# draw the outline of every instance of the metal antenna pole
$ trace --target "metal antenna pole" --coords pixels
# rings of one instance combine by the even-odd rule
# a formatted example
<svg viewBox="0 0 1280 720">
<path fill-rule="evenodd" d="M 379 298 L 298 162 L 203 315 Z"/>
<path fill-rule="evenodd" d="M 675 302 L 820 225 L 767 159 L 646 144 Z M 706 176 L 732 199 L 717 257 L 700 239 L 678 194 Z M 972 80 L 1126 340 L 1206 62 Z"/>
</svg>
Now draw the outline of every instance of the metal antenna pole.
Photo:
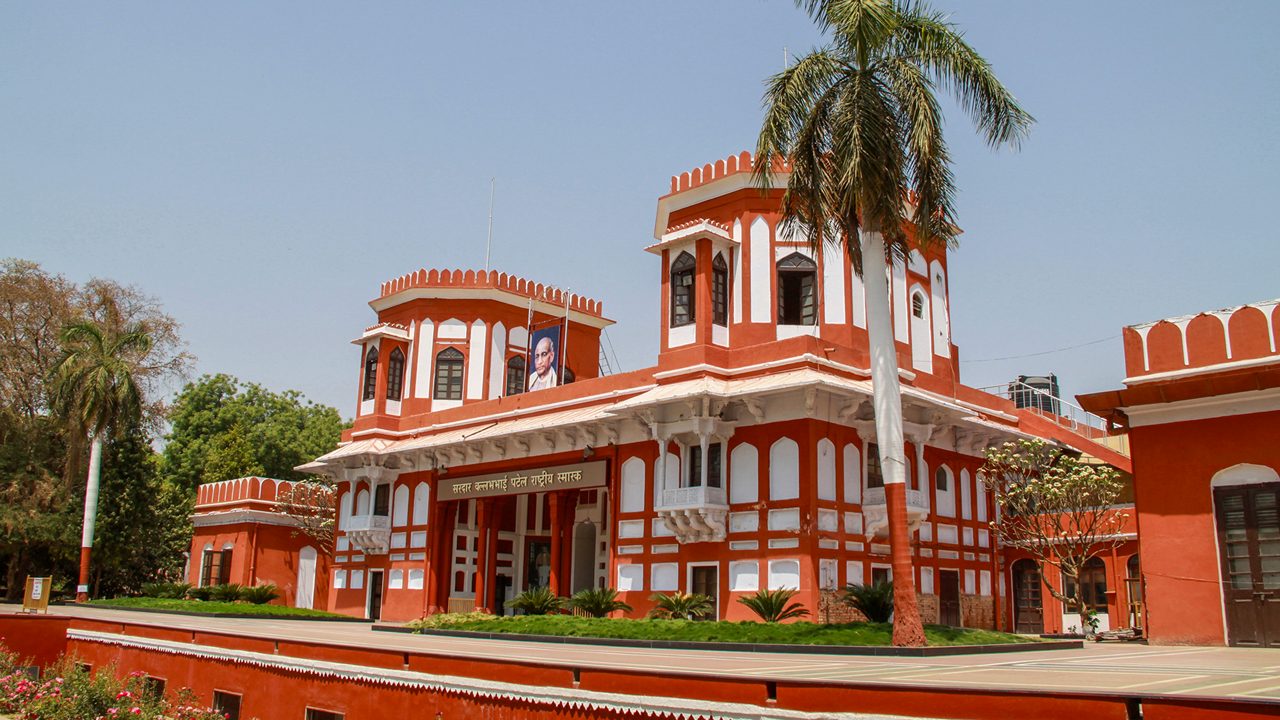
<svg viewBox="0 0 1280 720">
<path fill-rule="evenodd" d="M 486 242 L 485 265 L 486 273 L 490 268 L 490 253 L 492 237 L 493 222 L 494 195 L 496 178 L 491 177 L 491 192 L 488 222 L 488 233 Z"/>
</svg>

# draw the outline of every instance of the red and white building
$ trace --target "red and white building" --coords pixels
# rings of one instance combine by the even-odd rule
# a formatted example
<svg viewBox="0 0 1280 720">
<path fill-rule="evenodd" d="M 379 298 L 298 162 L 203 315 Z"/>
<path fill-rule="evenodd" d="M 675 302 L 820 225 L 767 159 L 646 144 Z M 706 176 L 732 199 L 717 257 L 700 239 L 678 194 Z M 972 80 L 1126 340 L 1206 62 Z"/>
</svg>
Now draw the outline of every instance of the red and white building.
<svg viewBox="0 0 1280 720">
<path fill-rule="evenodd" d="M 1280 299 L 1131 326 L 1124 329 L 1126 376 L 1123 389 L 1078 396 L 1082 405 L 1128 431 L 1134 467 L 1137 517 L 1142 539 L 1141 568 L 1146 590 L 1147 632 L 1153 643 L 1222 644 L 1269 647 L 1280 644 L 1280 368 L 1277 338 L 1280 334 Z"/>
<path fill-rule="evenodd" d="M 280 498 L 294 483 L 254 476 L 201 485 L 198 489 L 192 520 L 194 528 L 186 581 L 196 587 L 230 583 L 250 586 L 273 583 L 281 593 L 277 603 L 294 607 L 324 609 L 329 605 L 329 558 L 325 548 L 300 531 L 298 521 L 278 511 Z"/>
<path fill-rule="evenodd" d="M 653 243 L 661 308 L 661 346 L 655 367 L 602 377 L 598 370 L 601 331 L 610 324 L 600 302 L 499 272 L 419 270 L 385 282 L 371 304 L 378 321 L 353 341 L 361 350 L 354 425 L 338 449 L 300 468 L 339 480 L 338 538 L 328 579 L 330 610 L 402 621 L 440 610 L 503 610 L 503 602 L 529 587 L 548 585 L 559 594 L 602 585 L 616 588 L 639 615 L 650 609 L 653 592 L 690 591 L 713 596 L 720 619 L 752 617 L 735 599 L 760 588 L 793 587 L 818 620 L 836 614 L 839 587 L 889 576 L 886 508 L 875 442 L 863 283 L 841 251 L 814 251 L 803 238 L 786 238 L 778 231 L 781 186 L 764 196 L 752 183 L 750 154 L 742 153 L 672 178 L 670 192 L 658 200 Z M 1019 437 L 1042 437 L 1072 446 L 1127 470 L 1128 458 L 1088 440 L 1096 431 L 961 384 L 951 325 L 947 252 L 915 250 L 891 268 L 890 283 L 911 483 L 907 494 L 921 607 L 926 622 L 1013 627 L 1009 572 L 989 533 L 993 502 L 976 478 L 985 447 Z M 530 332 L 567 317 L 564 344 L 573 383 L 526 392 Z"/>
</svg>

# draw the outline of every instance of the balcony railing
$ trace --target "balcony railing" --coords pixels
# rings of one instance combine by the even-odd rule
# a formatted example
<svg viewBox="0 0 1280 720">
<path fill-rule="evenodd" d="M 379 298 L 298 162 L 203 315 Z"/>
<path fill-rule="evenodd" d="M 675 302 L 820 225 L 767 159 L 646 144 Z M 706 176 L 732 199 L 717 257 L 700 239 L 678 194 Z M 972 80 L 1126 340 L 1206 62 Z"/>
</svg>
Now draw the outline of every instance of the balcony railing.
<svg viewBox="0 0 1280 720">
<path fill-rule="evenodd" d="M 667 489 L 662 492 L 656 509 L 660 518 L 680 543 L 707 542 L 717 542 L 725 539 L 728 508 L 724 487 L 695 486 Z"/>
<path fill-rule="evenodd" d="M 390 538 L 390 517 L 383 515 L 356 515 L 349 518 L 347 524 L 347 536 L 353 544 L 368 554 L 378 554 L 387 552 Z"/>
<path fill-rule="evenodd" d="M 695 486 L 669 489 L 663 490 L 657 509 L 674 509 L 704 506 L 727 506 L 725 489 L 721 487 L 705 486 Z"/>
<path fill-rule="evenodd" d="M 907 506 L 909 511 L 913 509 L 927 511 L 928 507 L 924 492 L 912 489 L 906 489 L 906 496 Z M 863 506 L 882 506 L 886 504 L 884 487 L 865 489 L 863 497 Z"/>
<path fill-rule="evenodd" d="M 864 531 L 868 537 L 887 536 L 889 521 L 884 487 L 869 488 L 864 491 L 862 504 L 864 519 Z M 916 530 L 927 516 L 929 510 L 925 493 L 921 491 L 908 488 L 906 492 L 906 508 L 909 531 Z"/>
</svg>

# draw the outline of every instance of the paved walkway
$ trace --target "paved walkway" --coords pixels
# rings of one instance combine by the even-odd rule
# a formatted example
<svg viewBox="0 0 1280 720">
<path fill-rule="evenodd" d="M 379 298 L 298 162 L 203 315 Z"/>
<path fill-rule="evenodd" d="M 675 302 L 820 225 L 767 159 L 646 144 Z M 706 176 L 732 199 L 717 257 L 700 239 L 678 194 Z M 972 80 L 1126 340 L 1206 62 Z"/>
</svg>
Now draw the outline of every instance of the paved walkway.
<svg viewBox="0 0 1280 720">
<path fill-rule="evenodd" d="M 1169 695 L 1280 700 L 1280 650 L 1209 647 L 1177 647 L 1111 643 L 1088 644 L 1083 649 L 927 658 L 901 658 L 684 650 L 664 650 L 420 636 L 372 631 L 367 624 L 294 620 L 210 618 L 101 609 L 78 606 L 50 607 L 51 614 L 119 621 L 182 629 L 221 631 L 276 640 L 307 640 L 344 646 L 406 650 L 457 658 L 482 658 L 584 667 L 628 669 L 706 676 L 727 676 L 916 686 Z M 0 605 L 0 612 L 12 612 L 14 607 Z"/>
</svg>

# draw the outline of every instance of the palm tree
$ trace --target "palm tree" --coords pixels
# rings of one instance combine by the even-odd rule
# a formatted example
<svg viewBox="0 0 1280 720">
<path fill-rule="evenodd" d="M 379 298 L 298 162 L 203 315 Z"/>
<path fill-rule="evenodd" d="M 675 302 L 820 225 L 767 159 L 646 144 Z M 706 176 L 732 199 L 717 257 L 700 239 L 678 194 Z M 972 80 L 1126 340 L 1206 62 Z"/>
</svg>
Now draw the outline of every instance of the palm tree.
<svg viewBox="0 0 1280 720">
<path fill-rule="evenodd" d="M 950 245 L 955 235 L 953 201 L 954 187 L 935 89 L 940 86 L 956 97 L 991 146 L 1018 145 L 1034 120 L 996 78 L 989 63 L 968 45 L 954 25 L 922 3 L 899 0 L 797 0 L 830 38 L 830 42 L 769 79 L 764 101 L 766 114 L 758 140 L 754 171 L 761 188 L 770 188 L 772 174 L 785 168 L 790 174 L 781 204 L 783 233 L 806 232 L 815 248 L 825 242 L 841 243 L 865 281 L 876 434 L 883 471 L 894 569 L 895 608 L 894 645 L 916 646 L 925 642 L 916 601 L 908 535 L 901 400 L 886 274 L 889 253 L 902 258 L 908 250 L 909 235 L 920 246 Z"/>
<path fill-rule="evenodd" d="M 143 400 L 137 377 L 140 362 L 152 348 L 152 338 L 143 324 L 133 323 L 117 330 L 90 320 L 83 320 L 64 327 L 60 337 L 64 352 L 54 369 L 54 399 L 70 423 L 88 434 L 91 444 L 86 490 L 77 601 L 82 602 L 88 599 L 90 553 L 94 541 L 103 439 L 111 430 L 138 419 L 142 413 Z"/>
</svg>

